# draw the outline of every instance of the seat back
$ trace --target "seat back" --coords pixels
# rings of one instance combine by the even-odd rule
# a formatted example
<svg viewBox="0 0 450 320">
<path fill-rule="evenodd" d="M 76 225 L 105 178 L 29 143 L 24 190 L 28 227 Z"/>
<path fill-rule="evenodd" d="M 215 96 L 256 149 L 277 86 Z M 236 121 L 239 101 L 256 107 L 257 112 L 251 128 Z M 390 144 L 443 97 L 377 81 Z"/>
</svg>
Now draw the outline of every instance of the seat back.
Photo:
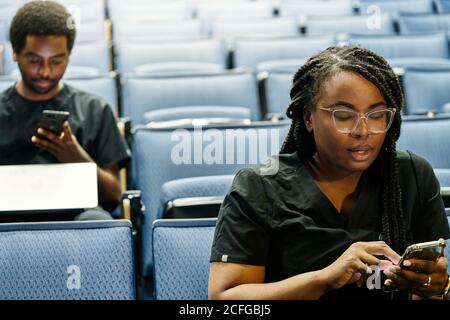
<svg viewBox="0 0 450 320">
<path fill-rule="evenodd" d="M 190 20 L 170 21 L 137 22 L 121 21 L 115 22 L 113 26 L 113 33 L 114 41 L 119 43 L 126 40 L 131 41 L 148 38 L 165 37 L 177 37 L 196 38 L 201 36 L 201 25 L 199 20 L 189 19 Z"/>
<path fill-rule="evenodd" d="M 444 33 L 436 33 L 438 34 L 417 35 L 395 36 L 361 36 L 351 35 L 349 39 L 349 44 L 359 45 L 373 51 L 386 58 L 414 57 L 431 58 L 449 58 L 450 56 L 448 44 L 446 36 Z"/>
<path fill-rule="evenodd" d="M 160 205 L 157 214 L 157 219 L 160 219 L 164 217 L 164 213 L 167 208 L 168 203 L 175 200 L 184 199 L 198 199 L 193 205 L 197 208 L 203 204 L 209 207 L 209 203 L 208 199 L 215 198 L 223 198 L 229 190 L 234 179 L 234 175 L 216 175 L 214 176 L 208 176 L 179 179 L 169 181 L 163 184 L 161 188 L 161 196 Z M 201 201 L 202 198 L 206 201 Z"/>
<path fill-rule="evenodd" d="M 396 15 L 401 12 L 420 13 L 432 13 L 434 12 L 432 0 L 397 0 L 393 1 L 379 0 L 360 0 L 360 12 L 364 14 L 366 13 L 370 14 L 375 12 L 386 13 L 390 13 Z"/>
<path fill-rule="evenodd" d="M 220 40 L 214 39 L 189 39 L 191 40 L 169 41 L 155 41 L 143 43 L 139 42 L 122 41 L 117 43 L 116 48 L 116 67 L 120 72 L 125 73 L 133 72 L 135 68 L 139 66 L 153 63 L 170 62 L 193 62 L 214 63 L 226 67 L 226 53 Z"/>
<path fill-rule="evenodd" d="M 266 104 L 268 113 L 279 114 L 285 115 L 290 102 L 290 92 L 295 71 L 290 72 L 281 70 L 277 71 L 268 72 L 267 76 L 264 80 L 264 91 Z M 297 69 L 300 67 L 299 65 Z"/>
<path fill-rule="evenodd" d="M 237 37 L 248 36 L 293 36 L 299 35 L 299 28 L 296 19 L 292 17 L 287 17 L 285 18 L 276 18 L 256 19 L 234 20 L 236 19 L 218 20 L 212 22 L 212 36 L 230 40 L 232 40 Z"/>
<path fill-rule="evenodd" d="M 82 90 L 96 95 L 104 99 L 109 105 L 112 109 L 115 114 L 118 114 L 117 102 L 116 75 L 112 73 L 99 76 L 87 77 L 73 77 L 65 78 L 62 80 L 72 86 Z"/>
<path fill-rule="evenodd" d="M 135 130 L 132 148 L 134 156 L 132 160 L 132 172 L 135 188 L 142 191 L 142 197 L 146 210 L 146 218 L 142 227 L 144 275 L 148 275 L 152 264 L 151 257 L 151 223 L 157 218 L 161 195 L 161 186 L 166 182 L 177 179 L 217 175 L 234 175 L 240 168 L 254 166 L 265 161 L 270 155 L 278 153 L 290 126 L 290 121 L 273 124 L 264 122 L 238 126 L 215 126 L 199 128 L 174 129 L 151 129 L 143 127 L 139 127 Z"/>
<path fill-rule="evenodd" d="M 195 105 L 199 106 L 206 105 L 215 105 L 245 107 L 251 109 L 251 119 L 256 120 L 260 119 L 260 110 L 256 79 L 252 72 L 240 70 L 242 71 L 230 71 L 206 74 L 193 74 L 152 76 L 140 77 L 131 75 L 122 79 L 122 116 L 130 117 L 134 124 L 142 124 L 144 120 L 144 112 L 160 109 L 183 106 Z"/>
<path fill-rule="evenodd" d="M 138 22 L 139 21 L 158 21 L 168 20 L 177 21 L 192 18 L 193 13 L 191 7 L 188 2 L 184 0 L 176 1 L 159 1 L 137 0 L 129 0 L 125 1 L 121 0 L 108 0 L 108 6 L 109 16 L 113 23 L 120 21 Z"/>
<path fill-rule="evenodd" d="M 20 223 L 0 225 L 0 264 L 2 268 L 0 275 L 0 300 L 7 300 L 105 300 L 123 300 L 136 298 L 132 238 L 132 229 L 129 221 L 118 220 L 116 221 L 77 222 Z"/>
<path fill-rule="evenodd" d="M 400 150 L 409 150 L 423 157 L 429 161 L 433 168 L 450 169 L 450 145 L 448 142 L 448 138 L 450 135 L 450 117 L 437 117 L 433 118 L 421 117 L 405 116 L 402 123 L 401 134 L 396 147 Z"/>
<path fill-rule="evenodd" d="M 410 34 L 427 33 L 446 32 L 450 31 L 450 14 L 442 14 L 438 15 L 432 14 L 400 14 L 398 21 L 401 34 Z"/>
<path fill-rule="evenodd" d="M 306 1 L 282 1 L 279 10 L 280 16 L 297 15 L 350 15 L 354 13 L 353 3 L 349 0 L 340 0 L 318 1 L 304 0 Z"/>
<path fill-rule="evenodd" d="M 367 15 L 357 15 L 335 16 L 312 16 L 307 18 L 306 27 L 307 34 L 316 34 L 333 33 L 348 34 L 352 33 L 357 34 L 382 34 L 386 35 L 395 33 L 394 24 L 392 17 L 388 13 L 382 14 L 375 21 L 374 17 Z"/>
<path fill-rule="evenodd" d="M 441 112 L 444 105 L 450 102 L 450 92 L 448 86 L 450 82 L 450 69 L 438 70 L 407 69 L 403 77 L 403 81 L 405 96 L 407 110 L 407 114 L 422 113 L 433 110 Z"/>
<path fill-rule="evenodd" d="M 210 219 L 198 219 L 156 220 L 153 225 L 153 244 L 154 266 L 153 270 L 154 288 L 154 298 L 157 300 L 208 300 L 208 286 L 209 262 L 216 221 L 215 217 Z"/>
<path fill-rule="evenodd" d="M 322 36 L 274 38 L 244 38 L 236 40 L 233 51 L 234 57 L 234 67 L 243 67 L 256 68 L 257 64 L 264 61 L 273 60 L 296 59 L 308 58 L 314 54 L 335 44 L 335 39 L 333 35 L 326 35 Z"/>
<path fill-rule="evenodd" d="M 81 0 L 55 0 L 64 6 L 72 15 L 77 23 L 84 24 L 82 23 L 97 21 L 104 21 L 106 9 L 105 8 L 105 0 L 91 0 L 87 1 Z"/>
</svg>

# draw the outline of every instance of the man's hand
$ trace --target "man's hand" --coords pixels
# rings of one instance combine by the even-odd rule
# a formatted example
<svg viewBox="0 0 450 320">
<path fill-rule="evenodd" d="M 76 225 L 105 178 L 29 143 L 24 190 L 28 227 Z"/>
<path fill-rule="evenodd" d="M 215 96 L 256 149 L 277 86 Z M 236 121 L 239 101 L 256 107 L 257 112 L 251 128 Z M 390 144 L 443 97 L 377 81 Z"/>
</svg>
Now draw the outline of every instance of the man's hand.
<svg viewBox="0 0 450 320">
<path fill-rule="evenodd" d="M 46 138 L 46 140 L 33 135 L 32 142 L 38 147 L 49 152 L 57 158 L 61 163 L 80 162 L 94 162 L 88 154 L 78 142 L 76 138 L 72 133 L 69 123 L 66 120 L 63 124 L 63 132 L 59 136 L 51 132 L 41 128 L 38 129 L 38 134 Z"/>
<path fill-rule="evenodd" d="M 445 257 L 441 257 L 436 262 L 432 261 L 413 259 L 407 260 L 403 263 L 402 267 L 398 266 L 392 266 L 383 272 L 390 278 L 386 280 L 386 284 L 405 291 L 427 298 L 432 296 L 441 294 L 447 282 L 448 277 L 447 272 L 447 262 Z"/>
</svg>

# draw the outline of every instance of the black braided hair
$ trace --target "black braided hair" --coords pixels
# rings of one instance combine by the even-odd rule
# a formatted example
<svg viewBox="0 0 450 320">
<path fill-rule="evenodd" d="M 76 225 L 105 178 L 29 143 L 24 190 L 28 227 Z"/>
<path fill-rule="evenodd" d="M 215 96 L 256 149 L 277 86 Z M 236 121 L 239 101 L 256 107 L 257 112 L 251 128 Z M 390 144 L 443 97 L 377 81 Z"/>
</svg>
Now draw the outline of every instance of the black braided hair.
<svg viewBox="0 0 450 320">
<path fill-rule="evenodd" d="M 385 59 L 369 50 L 360 47 L 350 46 L 342 46 L 338 47 L 331 47 L 311 57 L 294 75 L 292 87 L 290 92 L 291 100 L 287 110 L 287 116 L 293 120 L 287 137 L 283 144 L 280 153 L 290 153 L 297 152 L 300 159 L 308 160 L 312 157 L 316 149 L 313 134 L 307 131 L 304 116 L 315 108 L 321 87 L 327 79 L 342 71 L 356 72 L 375 85 L 383 95 L 387 103 L 388 107 L 397 109 L 392 124 L 387 134 L 381 151 L 372 167 L 377 168 L 381 171 L 382 180 L 382 191 L 380 199 L 381 209 L 381 221 L 383 240 L 397 252 L 403 252 L 410 240 L 406 232 L 404 217 L 401 204 L 401 190 L 399 182 L 396 152 L 396 142 L 399 138 L 401 126 L 401 109 L 404 103 L 403 94 L 399 80 Z"/>
</svg>

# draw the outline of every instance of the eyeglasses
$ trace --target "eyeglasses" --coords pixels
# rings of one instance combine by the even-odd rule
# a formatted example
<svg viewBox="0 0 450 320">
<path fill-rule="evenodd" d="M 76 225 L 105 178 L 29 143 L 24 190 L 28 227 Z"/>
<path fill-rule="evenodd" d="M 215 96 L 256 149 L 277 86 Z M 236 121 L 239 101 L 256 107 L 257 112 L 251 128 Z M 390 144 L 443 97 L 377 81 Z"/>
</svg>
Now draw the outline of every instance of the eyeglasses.
<svg viewBox="0 0 450 320">
<path fill-rule="evenodd" d="M 377 134 L 384 133 L 388 131 L 392 123 L 396 110 L 395 108 L 390 108 L 372 111 L 362 114 L 352 110 L 340 108 L 328 108 L 318 107 L 318 109 L 330 112 L 333 119 L 334 125 L 338 132 L 343 133 L 352 133 L 358 126 L 361 119 L 365 119 L 368 131 L 373 134 Z"/>
</svg>

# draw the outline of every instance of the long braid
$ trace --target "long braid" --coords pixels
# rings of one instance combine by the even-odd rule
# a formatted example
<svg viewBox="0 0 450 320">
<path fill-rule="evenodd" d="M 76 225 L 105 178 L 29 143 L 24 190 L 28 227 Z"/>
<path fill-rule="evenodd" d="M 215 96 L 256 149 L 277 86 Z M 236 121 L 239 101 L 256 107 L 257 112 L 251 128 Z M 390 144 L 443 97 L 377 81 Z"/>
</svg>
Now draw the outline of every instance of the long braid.
<svg viewBox="0 0 450 320">
<path fill-rule="evenodd" d="M 313 111 L 322 85 L 327 79 L 341 71 L 350 71 L 358 73 L 376 86 L 384 96 L 389 107 L 395 108 L 396 110 L 392 125 L 387 134 L 382 149 L 373 166 L 378 168 L 381 172 L 382 180 L 380 201 L 381 217 L 381 224 L 383 239 L 398 252 L 402 252 L 410 240 L 406 230 L 401 201 L 401 190 L 399 181 L 396 151 L 396 142 L 400 134 L 401 122 L 400 112 L 404 102 L 403 95 L 399 80 L 387 63 L 385 59 L 366 49 L 358 47 L 345 46 L 341 47 L 331 47 L 312 57 L 295 73 L 290 94 L 291 100 L 287 110 L 287 116 L 293 120 L 287 137 L 282 146 L 280 153 L 288 153 L 297 152 L 300 159 L 308 160 L 312 157 L 316 149 L 313 134 L 307 131 L 304 119 L 305 114 Z"/>
</svg>

